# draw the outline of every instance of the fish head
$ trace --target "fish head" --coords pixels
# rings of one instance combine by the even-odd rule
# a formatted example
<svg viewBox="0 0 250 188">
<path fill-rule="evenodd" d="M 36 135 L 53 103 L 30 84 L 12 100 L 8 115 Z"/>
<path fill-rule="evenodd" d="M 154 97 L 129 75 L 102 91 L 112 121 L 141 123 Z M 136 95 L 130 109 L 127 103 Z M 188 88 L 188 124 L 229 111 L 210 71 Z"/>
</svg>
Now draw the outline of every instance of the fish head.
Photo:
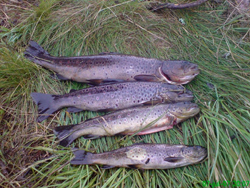
<svg viewBox="0 0 250 188">
<path fill-rule="evenodd" d="M 187 165 L 189 164 L 193 164 L 203 161 L 207 156 L 207 149 L 201 146 L 184 146 L 181 150 L 181 154 L 183 158 L 183 162 L 187 164 Z"/>
<path fill-rule="evenodd" d="M 169 151 L 167 156 L 164 156 L 164 161 L 166 161 L 168 166 L 168 167 L 173 168 L 185 166 L 198 163 L 201 162 L 206 159 L 207 155 L 207 149 L 201 146 L 195 146 L 177 145 L 173 145 Z"/>
<path fill-rule="evenodd" d="M 197 76 L 200 72 L 198 65 L 192 63 L 187 61 L 171 61 L 171 63 L 168 62 L 170 61 L 164 61 L 162 66 L 160 70 L 160 74 L 162 75 L 167 83 L 181 85 L 181 84 L 185 84 L 189 82 Z"/>
<path fill-rule="evenodd" d="M 189 102 L 179 102 L 181 103 L 176 103 L 172 105 L 171 109 L 169 109 L 169 112 L 174 115 L 177 119 L 182 121 L 194 116 L 199 113 L 200 110 L 197 104 Z"/>
</svg>

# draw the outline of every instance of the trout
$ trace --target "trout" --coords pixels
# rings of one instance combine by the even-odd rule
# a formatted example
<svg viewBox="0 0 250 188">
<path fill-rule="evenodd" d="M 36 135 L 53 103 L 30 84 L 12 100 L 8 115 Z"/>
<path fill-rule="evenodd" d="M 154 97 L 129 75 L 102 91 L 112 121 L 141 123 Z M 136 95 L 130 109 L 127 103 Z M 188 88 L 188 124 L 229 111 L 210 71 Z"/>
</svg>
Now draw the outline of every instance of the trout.
<svg viewBox="0 0 250 188">
<path fill-rule="evenodd" d="M 93 139 L 98 138 L 102 136 L 111 136 L 119 134 L 122 135 L 131 135 L 137 133 L 137 135 L 142 135 L 149 134 L 160 131 L 173 128 L 173 126 L 189 118 L 195 116 L 199 112 L 199 108 L 197 104 L 189 102 L 181 102 L 179 103 L 167 104 L 163 104 L 152 106 L 148 106 L 132 108 L 114 112 L 101 117 L 97 117 L 76 125 L 71 125 L 55 127 L 54 133 L 60 141 L 60 145 L 65 146 L 65 147 L 72 143 L 76 139 L 81 136 L 87 139 Z"/>
<path fill-rule="evenodd" d="M 85 110 L 96 111 L 112 111 L 145 104 L 167 103 L 176 102 L 187 101 L 191 101 L 193 98 L 191 91 L 185 90 L 184 86 L 171 85 L 166 83 L 154 82 L 123 82 L 114 84 L 91 87 L 76 91 L 71 92 L 63 95 L 54 95 L 39 93 L 31 93 L 31 96 L 35 102 L 38 106 L 39 117 L 37 119 L 38 122 L 41 122 L 46 119 L 52 114 L 57 111 L 65 107 L 69 107 L 67 112 L 77 112 Z"/>
<path fill-rule="evenodd" d="M 30 41 L 29 45 L 24 53 L 25 57 L 33 62 L 57 73 L 58 78 L 64 80 L 71 80 L 79 82 L 89 83 L 95 85 L 103 84 L 112 82 L 135 81 L 165 82 L 178 85 L 185 84 L 191 81 L 200 72 L 197 65 L 187 61 L 171 60 L 162 60 L 151 58 L 140 57 L 136 56 L 113 53 L 104 53 L 101 55 L 81 56 L 73 57 L 56 57 L 52 56 L 34 41 Z"/>
<path fill-rule="evenodd" d="M 138 169 L 169 169 L 174 168 L 181 167 L 194 164 L 201 162 L 207 157 L 207 149 L 201 146 L 172 145 L 162 144 L 134 144 L 134 145 L 126 147 L 107 152 L 95 154 L 81 150 L 74 151 L 75 158 L 71 159 L 71 164 L 78 165 L 84 165 L 101 164 L 103 169 L 108 169 L 116 167 L 122 167 Z"/>
</svg>

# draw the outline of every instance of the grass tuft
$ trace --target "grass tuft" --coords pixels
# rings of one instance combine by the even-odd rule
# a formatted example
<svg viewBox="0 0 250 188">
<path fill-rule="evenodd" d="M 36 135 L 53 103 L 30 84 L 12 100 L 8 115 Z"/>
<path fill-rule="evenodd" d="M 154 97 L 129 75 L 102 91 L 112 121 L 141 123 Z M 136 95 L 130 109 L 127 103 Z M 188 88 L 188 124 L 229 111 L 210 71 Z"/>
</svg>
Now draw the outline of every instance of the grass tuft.
<svg viewBox="0 0 250 188">
<path fill-rule="evenodd" d="M 0 132 L 1 145 L 0 152 L 1 180 L 0 187 L 130 187 L 203 187 L 204 180 L 213 183 L 227 181 L 249 181 L 250 174 L 248 170 L 250 162 L 249 154 L 250 150 L 250 67 L 249 14 L 245 12 L 238 12 L 231 1 L 219 3 L 208 2 L 201 6 L 193 9 L 179 10 L 163 10 L 155 14 L 145 8 L 149 2 L 128 0 L 110 1 L 79 1 L 59 0 L 47 1 L 43 0 L 38 3 L 30 4 L 28 0 L 20 4 L 4 3 L 8 7 L 18 15 L 17 24 L 11 24 L 14 17 L 11 12 L 6 11 L 5 15 L 9 18 L 1 28 L 0 37 L 0 92 L 1 96 L 0 123 L 2 128 Z M 197 145 L 208 147 L 208 159 L 203 163 L 178 169 L 164 170 L 138 170 L 119 168 L 104 170 L 97 166 L 73 166 L 68 163 L 73 156 L 71 149 L 58 146 L 52 131 L 53 127 L 60 125 L 75 124 L 99 114 L 94 112 L 83 112 L 75 114 L 69 114 L 63 109 L 50 119 L 42 123 L 36 123 L 37 109 L 30 97 L 30 92 L 39 92 L 55 94 L 62 94 L 67 92 L 71 89 L 81 89 L 87 85 L 73 82 L 61 82 L 50 77 L 51 72 L 40 67 L 25 59 L 22 54 L 30 39 L 35 40 L 54 56 L 74 56 L 96 54 L 103 52 L 113 52 L 165 59 L 184 59 L 198 64 L 201 70 L 201 74 L 185 87 L 194 92 L 196 102 L 201 108 L 199 115 L 184 122 L 170 130 L 143 136 L 124 136 L 105 137 L 94 140 L 77 139 L 71 146 L 78 147 L 93 152 L 103 152 L 140 142 Z"/>
</svg>

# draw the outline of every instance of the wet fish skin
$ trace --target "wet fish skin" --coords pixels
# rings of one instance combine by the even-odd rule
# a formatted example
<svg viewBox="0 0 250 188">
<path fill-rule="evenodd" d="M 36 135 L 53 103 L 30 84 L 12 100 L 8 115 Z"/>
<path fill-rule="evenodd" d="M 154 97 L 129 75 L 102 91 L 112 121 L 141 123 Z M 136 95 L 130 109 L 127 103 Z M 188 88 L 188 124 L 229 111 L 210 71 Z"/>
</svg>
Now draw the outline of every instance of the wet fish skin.
<svg viewBox="0 0 250 188">
<path fill-rule="evenodd" d="M 181 167 L 198 163 L 204 160 L 207 156 L 207 151 L 205 147 L 199 146 L 174 145 L 160 144 L 134 144 L 134 145 L 107 152 L 95 154 L 83 151 L 85 150 L 80 150 L 74 151 L 75 158 L 71 159 L 71 164 L 78 165 L 88 165 L 99 164 L 104 165 L 103 168 L 108 169 L 108 168 L 121 167 L 141 169 L 168 169 Z"/>
<path fill-rule="evenodd" d="M 48 118 L 52 114 L 60 109 L 66 107 L 70 107 L 68 112 L 77 112 L 85 110 L 98 111 L 111 111 L 145 104 L 168 103 L 174 102 L 189 101 L 193 99 L 192 93 L 181 86 L 173 85 L 165 83 L 155 82 L 125 82 L 121 83 L 91 87 L 66 94 L 62 95 L 54 95 L 38 93 L 31 93 L 31 96 L 35 102 L 38 106 L 39 117 L 37 119 L 38 123 Z"/>
<path fill-rule="evenodd" d="M 60 141 L 60 145 L 64 146 L 68 146 L 76 139 L 81 136 L 88 139 L 92 139 L 97 138 L 103 136 L 112 136 L 117 134 L 126 135 L 131 135 L 135 133 L 138 135 L 142 135 L 149 134 L 160 131 L 173 128 L 173 126 L 191 117 L 195 116 L 199 112 L 199 108 L 197 104 L 189 102 L 181 102 L 179 103 L 167 104 L 163 104 L 152 106 L 136 107 L 119 111 L 114 112 L 103 116 L 94 118 L 86 121 L 77 125 L 72 125 L 55 127 L 54 133 Z"/>
<path fill-rule="evenodd" d="M 185 84 L 191 81 L 200 72 L 197 65 L 187 61 L 171 60 L 162 60 L 128 55 L 111 53 L 110 54 L 86 56 L 68 57 L 53 57 L 39 45 L 35 41 L 30 41 L 29 45 L 24 54 L 26 58 L 41 66 L 54 71 L 59 74 L 59 78 L 65 80 L 73 80 L 79 82 L 92 83 L 90 84 L 98 85 L 106 82 L 127 81 L 163 81 L 172 84 Z"/>
</svg>

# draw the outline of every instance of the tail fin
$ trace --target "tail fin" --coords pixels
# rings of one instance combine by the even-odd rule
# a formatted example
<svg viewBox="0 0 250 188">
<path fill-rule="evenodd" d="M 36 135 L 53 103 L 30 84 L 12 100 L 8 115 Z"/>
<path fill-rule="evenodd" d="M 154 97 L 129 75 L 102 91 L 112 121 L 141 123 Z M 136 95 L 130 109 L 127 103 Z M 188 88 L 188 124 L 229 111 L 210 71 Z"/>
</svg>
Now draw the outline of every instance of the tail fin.
<svg viewBox="0 0 250 188">
<path fill-rule="evenodd" d="M 66 125 L 68 126 L 63 126 L 55 127 L 54 132 L 54 133 L 60 141 L 59 145 L 66 147 L 70 145 L 77 137 L 77 136 L 73 134 L 76 131 L 72 129 L 74 128 L 73 127 L 77 125 Z"/>
<path fill-rule="evenodd" d="M 80 125 L 78 124 L 74 125 L 71 125 L 55 127 L 54 132 L 54 133 L 57 137 L 60 140 L 59 145 L 66 147 L 70 145 L 74 140 L 81 136 L 85 139 L 96 139 L 102 136 L 98 135 L 97 135 L 86 133 L 84 133 L 84 128 L 82 127 L 80 132 L 79 133 L 79 129 L 76 127 Z M 88 132 L 87 130 L 86 132 Z"/>
<path fill-rule="evenodd" d="M 44 57 L 44 55 L 50 56 L 48 55 L 51 55 L 40 46 L 40 45 L 33 41 L 31 41 L 30 40 L 29 45 L 25 52 L 24 53 L 25 57 L 32 61 L 36 58 L 34 57 Z"/>
<path fill-rule="evenodd" d="M 46 119 L 52 114 L 58 110 L 60 109 L 55 105 L 54 100 L 54 95 L 39 93 L 31 93 L 31 96 L 36 104 L 38 105 L 38 113 L 39 117 L 37 118 L 37 122 L 41 122 Z"/>
<path fill-rule="evenodd" d="M 93 162 L 92 158 L 94 154 L 89 152 L 87 152 L 83 150 L 76 150 L 78 151 L 74 151 L 75 158 L 72 159 L 70 163 L 75 165 L 88 164 L 93 164 Z"/>
</svg>

